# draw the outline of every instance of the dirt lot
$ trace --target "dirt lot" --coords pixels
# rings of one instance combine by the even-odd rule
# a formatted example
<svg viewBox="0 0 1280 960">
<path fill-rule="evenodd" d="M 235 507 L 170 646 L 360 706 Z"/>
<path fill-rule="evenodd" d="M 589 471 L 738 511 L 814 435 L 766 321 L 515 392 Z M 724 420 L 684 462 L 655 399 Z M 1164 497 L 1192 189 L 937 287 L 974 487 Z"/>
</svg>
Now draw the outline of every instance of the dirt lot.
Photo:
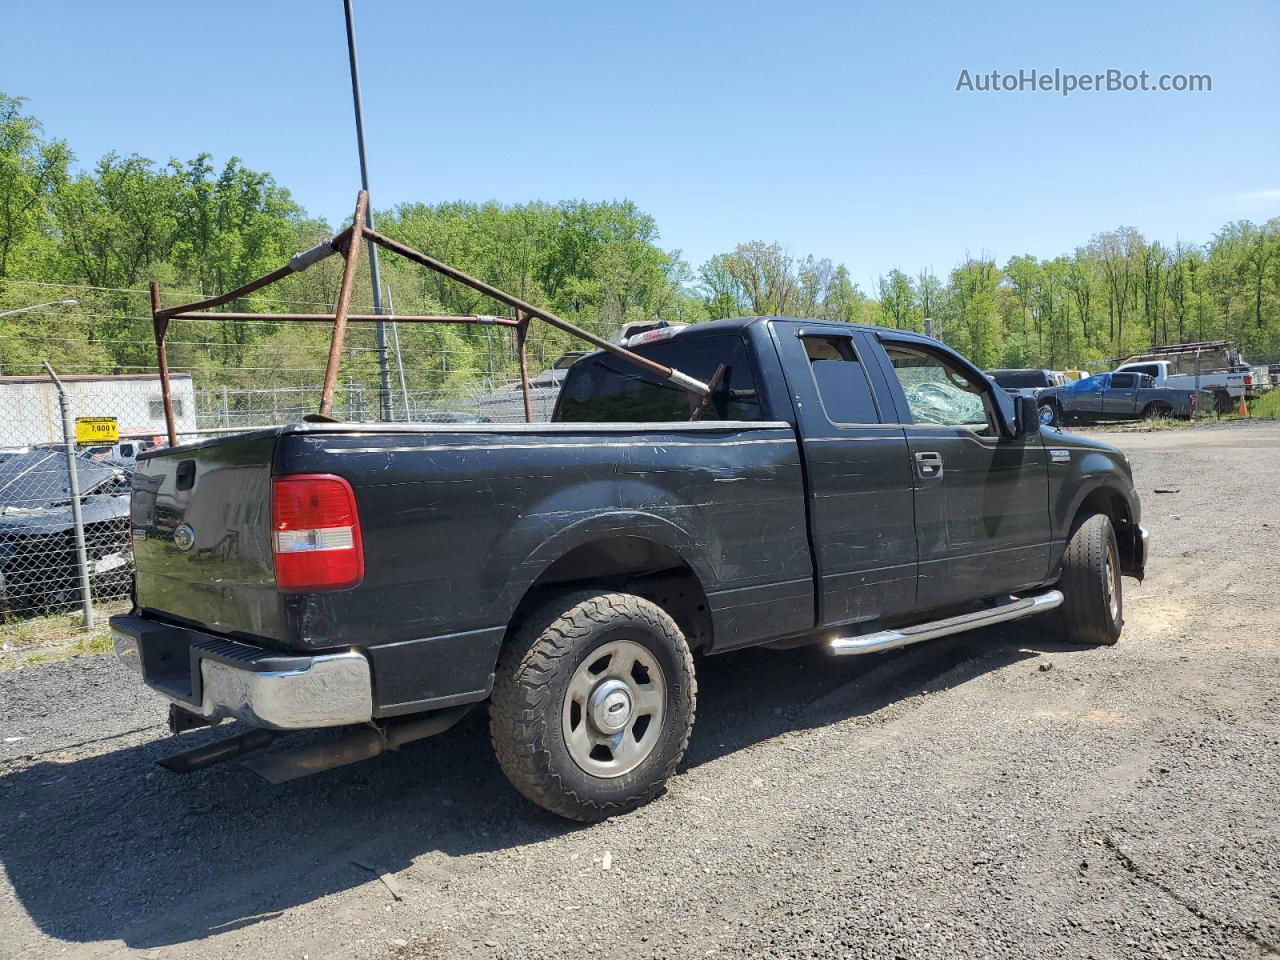
<svg viewBox="0 0 1280 960">
<path fill-rule="evenodd" d="M 1130 454 L 1155 546 L 1146 584 L 1126 583 L 1126 633 L 1114 649 L 1067 649 L 1046 643 L 1035 620 L 870 658 L 828 660 L 819 651 L 747 652 L 701 662 L 698 726 L 683 770 L 666 797 L 633 816 L 580 828 L 542 814 L 513 793 L 490 758 L 482 719 L 474 714 L 454 734 L 286 787 L 268 787 L 234 764 L 179 778 L 153 765 L 169 751 L 160 703 L 106 657 L 85 658 L 0 674 L 0 956 L 389 958 L 508 957 L 1280 957 L 1280 425 L 1246 423 L 1110 437 Z"/>
</svg>

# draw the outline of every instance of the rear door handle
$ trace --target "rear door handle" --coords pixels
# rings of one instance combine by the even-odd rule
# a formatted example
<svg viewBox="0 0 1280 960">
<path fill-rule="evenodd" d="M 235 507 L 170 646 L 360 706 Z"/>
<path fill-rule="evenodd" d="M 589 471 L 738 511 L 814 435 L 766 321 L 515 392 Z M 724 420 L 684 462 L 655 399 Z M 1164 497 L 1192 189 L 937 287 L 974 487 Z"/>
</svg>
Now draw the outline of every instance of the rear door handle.
<svg viewBox="0 0 1280 960">
<path fill-rule="evenodd" d="M 940 478 L 943 474 L 943 460 L 940 454 L 936 452 L 921 452 L 915 454 L 917 473 L 921 479 L 931 479 Z"/>
</svg>

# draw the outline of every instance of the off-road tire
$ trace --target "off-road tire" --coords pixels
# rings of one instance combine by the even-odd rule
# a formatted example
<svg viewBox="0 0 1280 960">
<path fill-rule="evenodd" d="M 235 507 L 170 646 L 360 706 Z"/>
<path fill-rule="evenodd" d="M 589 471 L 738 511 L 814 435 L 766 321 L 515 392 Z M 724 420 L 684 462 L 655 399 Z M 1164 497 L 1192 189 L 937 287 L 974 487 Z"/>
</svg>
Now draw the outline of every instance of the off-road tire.
<svg viewBox="0 0 1280 960">
<path fill-rule="evenodd" d="M 692 657 L 680 628 L 660 607 L 638 596 L 617 592 L 582 591 L 559 596 L 533 612 L 516 630 L 499 657 L 490 707 L 490 734 L 496 757 L 509 780 L 523 796 L 553 813 L 577 821 L 597 821 L 635 809 L 660 795 L 684 754 L 692 728 L 696 703 L 696 684 Z M 620 638 L 639 643 L 652 653 L 664 672 L 666 705 L 658 738 L 650 753 L 632 771 L 610 778 L 593 776 L 579 767 L 569 752 L 561 724 L 566 692 L 574 673 L 601 645 Z"/>
<path fill-rule="evenodd" d="M 1075 529 L 1069 541 L 1064 555 L 1062 573 L 1058 586 L 1064 595 L 1064 601 L 1058 612 L 1057 623 L 1059 638 L 1067 642 L 1093 646 L 1116 644 L 1123 626 L 1123 604 L 1117 540 L 1110 518 L 1103 514 L 1096 514 L 1089 517 Z M 1108 557 L 1115 596 L 1114 612 L 1109 600 L 1107 589 Z"/>
</svg>

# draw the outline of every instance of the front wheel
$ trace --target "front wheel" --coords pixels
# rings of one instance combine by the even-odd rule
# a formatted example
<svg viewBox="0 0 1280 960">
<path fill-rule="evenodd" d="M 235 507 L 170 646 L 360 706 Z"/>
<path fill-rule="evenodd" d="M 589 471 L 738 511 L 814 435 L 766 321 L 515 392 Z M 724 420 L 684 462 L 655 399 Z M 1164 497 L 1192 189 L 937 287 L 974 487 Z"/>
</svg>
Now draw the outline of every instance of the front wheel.
<svg viewBox="0 0 1280 960">
<path fill-rule="evenodd" d="M 517 631 L 500 656 L 490 708 L 490 731 L 495 753 L 506 776 L 524 796 L 555 814 L 574 820 L 594 821 L 637 808 L 659 795 L 684 754 L 694 719 L 696 690 L 692 658 L 681 630 L 661 608 L 642 598 L 625 593 L 583 592 L 560 597 L 536 611 Z"/>
<path fill-rule="evenodd" d="M 1039 410 L 1039 422 L 1044 426 L 1054 427 L 1059 425 L 1061 418 L 1060 410 L 1057 404 L 1051 402 L 1040 405 Z"/>
<path fill-rule="evenodd" d="M 1069 642 L 1087 645 L 1112 645 L 1118 640 L 1123 626 L 1123 599 L 1117 539 L 1110 518 L 1101 513 L 1088 518 L 1075 530 L 1066 548 L 1059 586 L 1064 595 L 1064 601 L 1059 611 L 1059 631 L 1061 638 Z"/>
</svg>

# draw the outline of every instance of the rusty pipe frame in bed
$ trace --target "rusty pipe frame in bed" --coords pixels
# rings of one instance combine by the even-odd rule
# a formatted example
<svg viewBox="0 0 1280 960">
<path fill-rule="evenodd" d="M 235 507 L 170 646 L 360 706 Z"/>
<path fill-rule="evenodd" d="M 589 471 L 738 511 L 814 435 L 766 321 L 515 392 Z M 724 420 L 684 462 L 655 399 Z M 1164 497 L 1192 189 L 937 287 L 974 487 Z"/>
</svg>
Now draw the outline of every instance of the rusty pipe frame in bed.
<svg viewBox="0 0 1280 960">
<path fill-rule="evenodd" d="M 361 242 L 367 240 L 456 281 L 511 308 L 515 319 L 490 316 L 395 316 L 396 323 L 470 323 L 512 327 L 515 331 L 525 420 L 532 423 L 532 410 L 525 345 L 529 323 L 536 318 L 677 385 L 704 404 L 715 387 L 597 336 L 561 318 L 367 227 L 364 215 L 368 208 L 368 193 L 362 189 L 358 195 L 352 226 L 310 249 L 295 255 L 283 266 L 225 294 L 169 308 L 161 308 L 159 286 L 154 280 L 150 285 L 153 325 L 169 445 L 177 445 L 165 337 L 171 320 L 333 322 L 333 331 L 325 372 L 318 419 L 330 419 L 347 323 L 385 321 L 387 316 L 349 313 Z M 211 309 L 239 299 L 338 253 L 344 256 L 344 268 L 334 314 L 267 314 L 215 312 Z"/>
</svg>

